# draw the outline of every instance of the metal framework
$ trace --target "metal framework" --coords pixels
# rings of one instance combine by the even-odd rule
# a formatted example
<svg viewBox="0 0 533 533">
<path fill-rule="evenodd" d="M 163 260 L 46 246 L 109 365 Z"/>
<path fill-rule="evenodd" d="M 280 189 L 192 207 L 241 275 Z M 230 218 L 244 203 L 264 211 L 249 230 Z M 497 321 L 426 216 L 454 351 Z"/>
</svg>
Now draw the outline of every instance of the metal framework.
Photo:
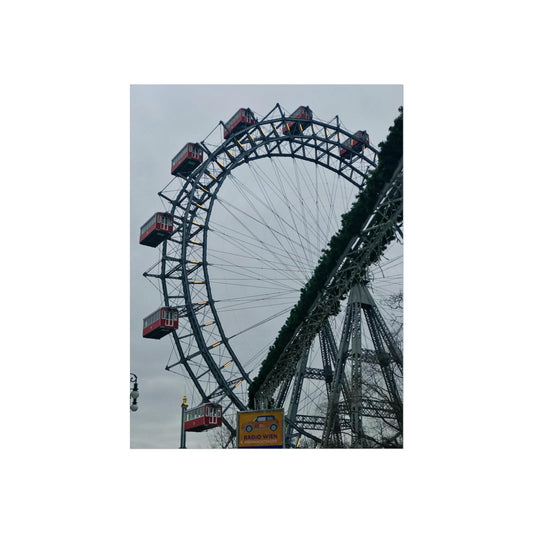
<svg viewBox="0 0 533 533">
<path fill-rule="evenodd" d="M 387 434 L 398 437 L 400 445 L 403 433 L 403 407 L 402 390 L 403 362 L 400 350 L 391 335 L 366 285 L 355 285 L 351 290 L 345 320 L 345 324 L 336 359 L 332 390 L 328 398 L 328 404 L 321 443 L 321 447 L 341 447 L 345 445 L 342 434 L 342 428 L 347 428 L 351 447 L 363 447 L 368 446 L 367 438 L 363 424 L 363 416 L 389 421 Z M 363 316 L 366 321 L 374 347 L 373 351 L 367 350 L 363 357 L 362 347 L 362 326 Z M 380 379 L 375 381 L 370 378 L 377 378 L 375 370 L 376 365 L 381 371 Z M 366 366 L 370 366 L 369 371 L 363 371 Z"/>
<path fill-rule="evenodd" d="M 188 176 L 174 178 L 159 194 L 173 218 L 175 230 L 171 238 L 161 244 L 160 260 L 143 274 L 147 278 L 155 278 L 160 286 L 164 305 L 178 306 L 180 316 L 180 329 L 172 332 L 174 350 L 165 369 L 183 368 L 192 381 L 202 402 L 215 401 L 223 405 L 224 423 L 231 436 L 235 435 L 234 411 L 247 409 L 247 386 L 251 383 L 250 370 L 232 345 L 233 335 L 227 335 L 212 289 L 208 243 L 211 233 L 218 231 L 211 221 L 222 185 L 240 165 L 251 165 L 257 160 L 282 158 L 307 161 L 332 172 L 353 186 L 355 193 L 364 187 L 368 170 L 376 166 L 377 150 L 370 146 L 362 153 L 353 153 L 351 158 L 340 158 L 339 148 L 352 134 L 341 127 L 338 117 L 329 123 L 314 119 L 303 129 L 300 123 L 296 132 L 283 134 L 282 130 L 287 121 L 286 114 L 278 103 L 270 112 L 247 129 L 218 142 L 211 143 L 213 131 L 200 144 L 204 152 L 204 162 Z M 353 406 L 358 370 L 348 379 L 345 372 L 347 358 L 339 347 L 348 342 L 346 335 L 338 345 L 328 319 L 335 302 L 343 298 L 368 266 L 368 258 L 375 249 L 381 247 L 384 233 L 395 225 L 401 212 L 401 170 L 395 176 L 361 235 L 351 243 L 331 277 L 320 301 L 315 302 L 305 328 L 301 328 L 284 354 L 283 361 L 260 391 L 265 401 L 277 391 L 277 405 L 283 405 L 289 400 L 287 415 L 288 445 L 294 445 L 294 438 L 304 435 L 318 443 L 334 441 L 341 446 L 341 430 L 348 428 L 352 435 L 357 423 L 352 415 L 349 420 L 341 414 L 347 403 Z M 332 403 L 325 415 L 317 416 L 302 413 L 299 409 L 303 383 L 310 380 L 319 383 Z M 390 417 L 393 410 L 398 417 L 398 393 L 383 401 L 360 398 L 358 416 Z M 383 346 L 387 346 L 396 364 L 401 358 L 400 352 L 389 343 L 390 337 L 382 321 L 375 312 L 370 311 L 377 346 L 375 353 L 382 353 Z M 312 341 L 319 338 L 322 368 L 312 368 L 307 365 Z M 375 365 L 376 354 L 360 351 L 358 362 L 371 358 Z M 392 377 L 387 384 L 390 396 L 395 381 Z M 352 313 L 345 326 L 354 329 Z M 225 126 L 221 121 L 219 131 L 223 133 Z M 317 438 L 316 431 L 324 434 Z"/>
<path fill-rule="evenodd" d="M 403 405 L 401 388 L 403 372 L 403 357 L 366 287 L 356 283 L 363 278 L 374 250 L 383 248 L 385 237 L 399 220 L 403 209 L 402 193 L 403 166 L 400 162 L 360 235 L 354 236 L 322 291 L 288 344 L 278 362 L 261 386 L 258 395 L 258 407 L 283 406 L 290 384 L 294 381 L 287 419 L 291 427 L 287 435 L 287 446 L 291 445 L 295 436 L 302 430 L 323 428 L 322 437 L 310 437 L 323 447 L 360 447 L 370 445 L 362 424 L 363 416 L 389 420 L 386 435 L 395 437 L 395 445 L 401 445 L 403 432 Z M 298 417 L 297 412 L 299 395 L 303 377 L 324 379 L 327 402 L 326 416 Z M 339 344 L 335 343 L 328 320 L 335 312 L 336 303 L 350 292 Z M 375 384 L 368 397 L 364 397 L 363 389 L 369 385 L 362 369 L 363 362 L 379 363 L 382 381 L 381 385 Z M 318 335 L 324 369 L 306 369 L 306 363 L 310 346 Z M 374 349 L 373 353 L 366 350 L 363 358 L 361 338 L 361 324 L 364 316 Z M 343 436 L 343 432 L 348 434 L 350 443 Z M 347 360 L 351 370 L 346 371 Z"/>
<path fill-rule="evenodd" d="M 367 221 L 361 234 L 353 237 L 328 279 L 324 289 L 310 308 L 306 318 L 295 332 L 289 344 L 282 355 L 279 363 L 262 386 L 260 394 L 260 403 L 263 407 L 272 396 L 274 391 L 282 381 L 293 375 L 296 363 L 315 337 L 324 326 L 327 318 L 334 314 L 337 302 L 345 296 L 358 280 L 363 278 L 365 271 L 371 264 L 370 258 L 375 255 L 376 250 L 382 250 L 386 243 L 387 237 L 391 229 L 395 227 L 403 211 L 403 166 L 401 162 L 386 187 L 374 211 Z"/>
</svg>

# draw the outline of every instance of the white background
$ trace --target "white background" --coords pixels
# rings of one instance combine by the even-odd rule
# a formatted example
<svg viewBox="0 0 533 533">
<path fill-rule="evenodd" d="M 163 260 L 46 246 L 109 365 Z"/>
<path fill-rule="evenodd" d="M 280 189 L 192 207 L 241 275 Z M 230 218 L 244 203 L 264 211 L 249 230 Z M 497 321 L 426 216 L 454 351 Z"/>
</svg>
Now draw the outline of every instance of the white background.
<svg viewBox="0 0 533 533">
<path fill-rule="evenodd" d="M 245 2 L 180 4 L 173 2 L 22 2 L 1 7 L 0 34 L 4 80 L 1 86 L 3 275 L 2 307 L 2 438 L 3 531 L 104 531 L 275 530 L 469 531 L 530 531 L 531 428 L 530 287 L 529 235 L 531 87 L 529 71 L 531 39 L 523 2 L 387 2 L 361 3 L 334 1 L 313 9 L 308 2 L 273 2 L 255 6 Z M 127 387 L 122 385 L 129 370 L 128 202 L 129 172 L 129 87 L 130 83 L 402 83 L 405 88 L 405 304 L 405 450 L 345 451 L 191 451 L 129 450 Z M 272 522 L 257 519 L 267 510 L 276 516 Z"/>
</svg>

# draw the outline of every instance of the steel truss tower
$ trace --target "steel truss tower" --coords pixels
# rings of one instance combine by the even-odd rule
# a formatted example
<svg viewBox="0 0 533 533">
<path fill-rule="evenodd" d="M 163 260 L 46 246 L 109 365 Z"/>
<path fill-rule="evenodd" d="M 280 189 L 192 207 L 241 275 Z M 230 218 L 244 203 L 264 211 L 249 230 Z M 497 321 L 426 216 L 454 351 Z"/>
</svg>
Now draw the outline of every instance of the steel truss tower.
<svg viewBox="0 0 533 533">
<path fill-rule="evenodd" d="M 359 284 L 352 287 L 345 313 L 343 330 L 339 345 L 336 349 L 335 358 L 321 447 L 370 447 L 374 445 L 401 446 L 403 427 L 403 411 L 402 388 L 403 362 L 402 352 L 387 327 L 370 292 L 365 284 Z M 379 419 L 382 424 L 381 441 L 377 443 L 374 435 L 371 439 L 365 432 L 363 418 Z M 373 348 L 362 348 L 363 330 L 369 333 Z M 350 442 L 343 441 L 343 433 L 350 434 Z M 329 337 L 327 331 L 323 335 Z"/>
<path fill-rule="evenodd" d="M 276 400 L 276 406 L 288 405 L 285 418 L 287 424 L 286 447 L 293 447 L 302 435 L 312 438 L 321 448 L 359 447 L 401 447 L 403 430 L 403 401 L 402 396 L 403 360 L 402 351 L 387 326 L 366 284 L 357 284 L 352 288 L 344 314 L 344 321 L 340 341 L 337 345 L 329 320 L 320 332 L 318 339 L 323 368 L 314 368 L 307 366 L 309 350 L 299 360 L 293 378 L 285 381 L 279 390 Z M 326 415 L 303 415 L 298 413 L 304 379 L 322 380 L 328 397 Z M 316 439 L 306 431 L 322 430 L 322 439 Z M 290 401 L 286 403 L 291 381 L 292 385 Z"/>
</svg>

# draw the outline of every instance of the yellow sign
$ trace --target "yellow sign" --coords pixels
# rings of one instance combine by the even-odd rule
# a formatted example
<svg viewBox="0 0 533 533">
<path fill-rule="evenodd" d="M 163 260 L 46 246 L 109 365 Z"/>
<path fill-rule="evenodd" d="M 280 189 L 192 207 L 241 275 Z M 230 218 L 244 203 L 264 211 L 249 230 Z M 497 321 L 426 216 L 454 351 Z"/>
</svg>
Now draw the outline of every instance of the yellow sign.
<svg viewBox="0 0 533 533">
<path fill-rule="evenodd" d="M 262 410 L 260 411 L 246 411 L 237 413 L 238 445 L 239 448 L 283 448 L 283 410 Z"/>
</svg>

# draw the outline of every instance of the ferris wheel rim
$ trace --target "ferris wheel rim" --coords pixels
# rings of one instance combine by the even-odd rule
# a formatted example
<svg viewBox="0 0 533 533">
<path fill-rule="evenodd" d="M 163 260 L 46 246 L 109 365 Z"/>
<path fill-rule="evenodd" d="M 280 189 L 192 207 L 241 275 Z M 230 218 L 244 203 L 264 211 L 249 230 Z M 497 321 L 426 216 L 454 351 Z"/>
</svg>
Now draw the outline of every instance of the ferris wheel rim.
<svg viewBox="0 0 533 533">
<path fill-rule="evenodd" d="M 236 134 L 229 135 L 213 152 L 201 141 L 207 159 L 184 179 L 184 183 L 172 202 L 171 215 L 184 221 L 189 219 L 188 224 L 182 223 L 181 260 L 182 283 L 185 317 L 189 320 L 202 357 L 216 381 L 234 406 L 242 410 L 246 407 L 237 395 L 233 394 L 230 385 L 222 373 L 218 371 L 209 353 L 209 347 L 203 336 L 192 299 L 188 280 L 187 267 L 188 250 L 192 245 L 185 236 L 191 233 L 191 222 L 199 208 L 206 211 L 205 225 L 201 230 L 202 236 L 202 269 L 208 296 L 203 305 L 209 305 L 223 344 L 239 368 L 244 380 L 249 384 L 250 378 L 234 351 L 224 330 L 224 326 L 218 314 L 209 279 L 209 271 L 207 259 L 209 224 L 219 190 L 232 171 L 242 165 L 265 158 L 280 157 L 303 160 L 321 166 L 345 179 L 361 189 L 365 185 L 363 181 L 359 184 L 342 172 L 346 169 L 352 167 L 352 159 L 344 160 L 332 150 L 339 150 L 345 140 L 353 135 L 337 125 L 313 119 L 308 121 L 310 127 L 295 134 L 288 132 L 282 135 L 262 135 L 261 142 L 255 143 L 251 142 L 248 150 L 244 150 L 242 145 L 239 141 L 242 137 L 272 125 L 277 134 L 275 126 L 280 124 L 287 119 L 282 113 L 281 117 L 264 119 Z M 199 190 L 206 190 L 201 184 L 201 180 L 211 166 L 217 164 L 222 170 L 217 176 L 211 175 L 216 184 L 207 206 L 194 203 L 195 195 Z M 193 377 L 194 373 L 187 364 L 191 356 L 185 354 L 180 345 L 178 332 L 172 331 L 173 341 L 181 357 L 177 364 L 183 363 L 203 401 L 210 399 L 201 384 Z M 165 305 L 171 304 L 166 284 L 167 258 L 167 241 L 163 241 L 162 249 L 161 270 L 161 282 Z M 352 157 L 354 161 L 363 160 L 371 167 L 375 167 L 377 150 L 369 145 L 370 150 L 375 155 L 373 160 L 367 158 L 362 154 L 354 153 Z M 233 154 L 232 150 L 238 151 L 238 157 L 229 156 L 223 161 L 231 163 L 223 166 L 218 159 L 223 153 Z M 182 216 L 175 215 L 181 201 L 184 205 Z M 364 181 L 364 174 L 358 169 L 351 170 Z M 273 144 L 273 149 L 264 153 L 257 152 Z M 291 146 L 291 153 L 285 153 L 279 148 Z M 315 130 L 323 130 L 323 136 L 318 135 Z M 293 150 L 293 143 L 299 145 Z M 310 129 L 312 134 L 304 133 Z M 163 191 L 159 194 L 164 197 Z"/>
</svg>

